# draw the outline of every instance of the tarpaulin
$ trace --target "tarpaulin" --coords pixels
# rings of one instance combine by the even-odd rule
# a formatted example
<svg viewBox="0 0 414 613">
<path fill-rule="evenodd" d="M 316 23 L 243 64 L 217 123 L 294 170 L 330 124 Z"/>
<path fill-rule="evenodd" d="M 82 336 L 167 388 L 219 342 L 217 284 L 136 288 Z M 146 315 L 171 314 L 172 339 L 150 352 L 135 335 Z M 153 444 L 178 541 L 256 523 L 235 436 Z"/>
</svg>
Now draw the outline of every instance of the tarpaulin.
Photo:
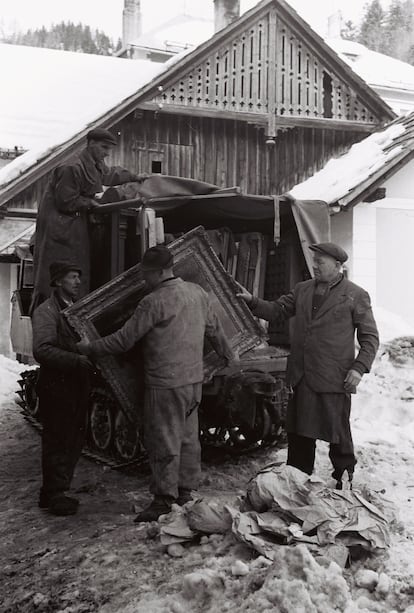
<svg viewBox="0 0 414 613">
<path fill-rule="evenodd" d="M 137 198 L 163 216 L 173 212 L 180 215 L 180 220 L 185 220 L 188 225 L 225 225 L 230 220 L 258 222 L 270 222 L 276 245 L 280 235 L 280 216 L 292 214 L 295 222 L 307 266 L 312 275 L 312 256 L 308 246 L 314 243 L 324 242 L 330 239 L 330 223 L 328 205 L 321 201 L 299 201 L 287 194 L 281 197 L 243 194 L 238 187 L 222 188 L 196 180 L 156 174 L 152 175 L 141 184 L 133 183 L 107 189 L 101 203 L 106 203 Z"/>
<path fill-rule="evenodd" d="M 326 202 L 318 200 L 296 200 L 288 194 L 284 198 L 288 198 L 291 203 L 292 211 L 298 231 L 304 256 L 309 270 L 313 277 L 313 256 L 308 247 L 313 244 L 330 241 L 330 223 L 329 208 Z"/>
</svg>

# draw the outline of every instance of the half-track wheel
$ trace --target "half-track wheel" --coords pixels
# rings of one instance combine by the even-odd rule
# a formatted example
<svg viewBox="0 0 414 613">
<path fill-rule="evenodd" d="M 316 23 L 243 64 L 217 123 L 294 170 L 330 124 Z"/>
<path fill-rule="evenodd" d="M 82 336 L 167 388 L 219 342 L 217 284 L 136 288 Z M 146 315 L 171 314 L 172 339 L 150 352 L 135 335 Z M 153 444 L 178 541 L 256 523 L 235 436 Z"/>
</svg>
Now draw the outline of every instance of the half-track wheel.
<svg viewBox="0 0 414 613">
<path fill-rule="evenodd" d="M 137 429 L 131 424 L 122 411 L 118 410 L 115 417 L 114 434 L 114 445 L 117 456 L 122 460 L 126 462 L 134 460 L 138 455 L 141 450 L 141 446 Z"/>
<path fill-rule="evenodd" d="M 90 403 L 89 430 L 90 438 L 93 445 L 98 451 L 107 452 L 110 448 L 112 444 L 114 435 L 113 410 L 113 401 L 104 390 L 94 389 L 91 395 Z"/>
<path fill-rule="evenodd" d="M 18 392 L 21 397 L 21 402 L 19 402 L 26 412 L 33 417 L 39 417 L 39 398 L 36 389 L 36 385 L 39 371 L 37 369 L 22 373 L 22 378 L 19 382 L 21 386 L 21 390 Z"/>
</svg>

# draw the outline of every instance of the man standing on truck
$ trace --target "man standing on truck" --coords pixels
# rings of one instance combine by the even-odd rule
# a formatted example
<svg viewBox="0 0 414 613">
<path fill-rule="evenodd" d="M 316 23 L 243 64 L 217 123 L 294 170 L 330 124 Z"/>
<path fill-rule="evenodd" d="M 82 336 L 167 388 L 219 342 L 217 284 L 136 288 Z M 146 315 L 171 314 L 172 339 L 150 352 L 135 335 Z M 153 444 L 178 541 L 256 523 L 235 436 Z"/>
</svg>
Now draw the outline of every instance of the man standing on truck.
<svg viewBox="0 0 414 613">
<path fill-rule="evenodd" d="M 34 289 L 30 311 L 32 313 L 36 307 L 50 295 L 48 272 L 51 261 L 59 260 L 72 262 L 82 267 L 82 282 L 78 296 L 82 296 L 89 292 L 90 272 L 90 246 L 88 226 L 88 213 L 98 206 L 95 195 L 103 191 L 103 185 L 112 186 L 129 182 L 142 182 L 147 175 L 138 175 L 118 166 L 108 168 L 103 161 L 111 153 L 117 143 L 116 137 L 108 130 L 97 128 L 88 132 L 86 146 L 80 154 L 54 169 L 40 204 L 37 219 L 34 252 Z"/>
<path fill-rule="evenodd" d="M 288 456 L 287 463 L 309 474 L 314 470 L 316 439 L 321 439 L 330 443 L 329 455 L 334 469 L 332 476 L 336 481 L 336 489 L 342 489 L 344 472 L 348 474 L 348 486 L 352 488 L 352 479 L 356 462 L 350 426 L 351 393 L 355 393 L 363 374 L 369 372 L 379 344 L 378 332 L 372 312 L 369 295 L 365 290 L 346 279 L 342 272 L 342 266 L 348 257 L 345 251 L 338 245 L 329 242 L 312 245 L 310 249 L 314 252 L 314 279 L 298 283 L 292 291 L 273 302 L 258 299 L 243 288 L 238 295 L 248 304 L 254 315 L 269 321 L 285 318 L 295 317 L 287 375 L 294 392 L 287 411 L 286 426 L 288 438 Z M 355 331 L 361 348 L 355 358 Z"/>
<path fill-rule="evenodd" d="M 89 393 L 89 374 L 93 367 L 88 358 L 77 351 L 76 343 L 79 339 L 72 331 L 61 312 L 76 300 L 81 282 L 81 270 L 75 263 L 53 262 L 50 266 L 50 285 L 52 289 L 52 295 L 35 310 L 32 318 L 33 334 L 33 354 L 40 366 L 37 388 L 39 403 L 40 417 L 43 425 L 42 440 L 42 469 L 43 479 L 38 506 L 56 515 L 71 515 L 77 512 L 78 500 L 64 495 L 70 486 L 74 470 L 84 443 Z"/>
<path fill-rule="evenodd" d="M 79 351 L 93 357 L 126 352 L 142 338 L 145 379 L 144 420 L 144 442 L 148 455 L 152 476 L 151 490 L 154 497 L 150 505 L 136 517 L 135 522 L 156 521 L 160 515 L 170 512 L 173 501 L 181 506 L 191 499 L 191 492 L 198 488 L 201 469 L 198 417 L 198 407 L 201 401 L 203 374 L 203 349 L 205 335 L 217 353 L 228 363 L 233 359 L 233 354 L 206 292 L 198 285 L 173 276 L 173 256 L 167 247 L 160 245 L 148 249 L 144 254 L 141 266 L 146 283 L 151 292 L 142 299 L 130 319 L 117 331 L 101 339 L 90 342 L 83 340 L 78 345 Z"/>
</svg>

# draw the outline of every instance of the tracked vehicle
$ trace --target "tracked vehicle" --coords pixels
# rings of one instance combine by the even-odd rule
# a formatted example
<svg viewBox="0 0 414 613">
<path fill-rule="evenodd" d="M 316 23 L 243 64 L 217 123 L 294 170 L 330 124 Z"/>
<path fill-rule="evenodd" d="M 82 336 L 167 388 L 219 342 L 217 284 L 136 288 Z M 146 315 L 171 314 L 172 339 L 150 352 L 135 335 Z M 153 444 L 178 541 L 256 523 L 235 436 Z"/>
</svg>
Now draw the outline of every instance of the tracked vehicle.
<svg viewBox="0 0 414 613">
<path fill-rule="evenodd" d="M 285 379 L 289 342 L 289 324 L 269 325 L 255 320 L 244 303 L 236 298 L 237 281 L 256 295 L 271 300 L 288 291 L 295 283 L 310 277 L 306 244 L 326 239 L 329 226 L 327 207 L 322 203 L 297 202 L 287 197 L 278 198 L 242 194 L 237 188 L 223 190 L 194 180 L 152 175 L 137 194 L 131 186 L 107 189 L 91 219 L 92 260 L 91 265 L 92 292 L 64 312 L 75 331 L 97 338 L 112 332 L 122 325 L 146 291 L 140 276 L 140 260 L 146 248 L 158 243 L 166 243 L 175 255 L 176 275 L 200 283 L 212 296 L 225 331 L 240 360 L 226 369 L 207 345 L 205 349 L 205 377 L 200 415 L 201 440 L 204 446 L 219 448 L 232 453 L 241 453 L 253 448 L 276 443 L 283 432 L 283 422 L 289 394 Z M 146 456 L 142 445 L 140 416 L 143 397 L 142 362 L 139 343 L 130 353 L 115 358 L 107 357 L 100 360 L 94 377 L 89 409 L 88 448 L 106 461 L 121 463 L 137 462 Z M 31 325 L 28 313 L 31 291 L 29 279 L 32 262 L 28 258 L 21 260 L 20 285 L 13 298 L 11 339 L 14 350 L 21 361 L 31 364 Z M 33 367 L 22 372 L 20 395 L 23 409 L 30 418 L 38 418 L 38 401 L 36 391 L 37 369 Z"/>
</svg>

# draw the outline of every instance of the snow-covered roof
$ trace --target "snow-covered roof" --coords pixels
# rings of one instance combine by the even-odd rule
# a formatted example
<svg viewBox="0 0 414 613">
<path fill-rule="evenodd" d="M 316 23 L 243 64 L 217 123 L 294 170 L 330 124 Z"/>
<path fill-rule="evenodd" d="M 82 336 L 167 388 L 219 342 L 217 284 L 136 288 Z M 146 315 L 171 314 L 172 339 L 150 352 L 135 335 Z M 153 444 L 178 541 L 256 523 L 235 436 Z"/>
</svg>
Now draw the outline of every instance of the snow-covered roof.
<svg viewBox="0 0 414 613">
<path fill-rule="evenodd" d="M 18 48 L 22 54 L 28 49 L 32 60 L 27 58 L 12 70 L 13 76 L 23 73 L 24 79 L 19 80 L 20 98 L 24 94 L 28 82 L 31 90 L 35 90 L 34 103 L 25 105 L 18 100 L 20 107 L 20 118 L 33 117 L 32 108 L 47 103 L 46 124 L 56 122 L 40 145 L 33 145 L 29 151 L 0 170 L 0 200 L 2 204 L 51 169 L 52 165 L 68 156 L 68 150 L 80 145 L 88 129 L 99 126 L 108 127 L 132 110 L 147 96 L 152 97 L 165 83 L 167 70 L 169 82 L 182 76 L 190 65 L 203 59 L 210 50 L 217 48 L 237 32 L 242 31 L 250 21 L 273 6 L 274 0 L 262 0 L 257 5 L 245 13 L 237 20 L 194 49 L 190 48 L 174 56 L 164 64 L 141 60 L 132 61 L 116 58 L 80 54 L 42 49 Z M 309 45 L 314 46 L 363 100 L 368 102 L 377 119 L 388 119 L 394 115 L 389 106 L 352 70 L 342 61 L 292 8 L 286 0 L 278 0 L 277 7 L 284 20 L 293 27 L 298 27 Z M 14 91 L 6 105 L 8 93 L 0 101 L 0 129 L 7 111 L 13 116 L 13 98 L 19 98 Z M 34 62 L 33 72 L 28 70 L 39 53 L 53 54 L 55 59 L 47 70 L 43 62 Z M 66 99 L 61 101 L 61 109 L 56 112 L 57 102 L 52 103 L 47 99 L 56 95 L 56 90 L 66 91 Z M 8 66 L 6 73 L 8 81 L 14 90 L 16 79 L 11 79 L 10 63 L 2 58 L 0 53 L 0 61 Z M 107 69 L 103 75 L 97 63 L 105 62 Z M 71 56 L 78 69 L 62 56 Z M 40 73 L 37 80 L 32 77 L 36 70 Z M 11 54 L 15 51 L 7 45 Z M 46 82 L 44 88 L 39 84 Z"/>
<path fill-rule="evenodd" d="M 0 220 L 0 259 L 4 256 L 11 255 L 15 252 L 16 248 L 22 245 L 27 246 L 30 238 L 35 230 L 35 222 L 31 219 L 5 218 Z"/>
<path fill-rule="evenodd" d="M 333 158 L 319 171 L 311 177 L 290 190 L 290 194 L 297 199 L 311 199 L 323 200 L 331 204 L 339 202 L 344 205 L 349 204 L 368 189 L 373 187 L 382 177 L 408 160 L 414 149 L 414 112 L 399 118 L 381 130 L 374 133 L 360 142 L 352 146 L 347 153 L 337 158 Z"/>
<path fill-rule="evenodd" d="M 408 90 L 414 92 L 414 66 L 384 54 L 373 51 L 361 44 L 351 41 L 345 40 L 338 38 L 326 39 L 326 41 L 340 56 L 345 61 L 351 66 L 356 73 L 366 81 L 369 85 L 404 90 Z"/>
<path fill-rule="evenodd" d="M 131 43 L 132 46 L 135 46 L 165 51 L 174 50 L 174 47 L 181 48 L 194 47 L 209 39 L 214 33 L 214 21 L 193 16 L 186 14 L 180 14 L 151 30 L 145 33 Z"/>
<path fill-rule="evenodd" d="M 135 92 L 162 71 L 165 67 L 146 60 L 130 61 L 118 58 L 24 46 L 0 44 L 0 56 L 2 91 L 0 98 L 0 148 L 11 149 L 17 146 L 29 151 L 29 157 L 37 156 L 39 152 L 47 150 L 71 137 L 98 117 Z M 21 165 L 22 156 L 0 170 L 0 183 L 6 182 L 6 177 L 13 173 L 13 165 Z"/>
<path fill-rule="evenodd" d="M 19 142 L 27 151 L 0 169 L 0 188 L 17 178 L 51 153 L 87 128 L 91 122 L 97 122 L 101 116 L 113 110 L 120 104 L 135 94 L 157 76 L 166 71 L 190 52 L 191 48 L 175 55 L 162 65 L 148 60 L 129 60 L 105 56 L 4 44 L 0 44 L 0 61 L 5 92 L 0 98 L 0 148 L 12 147 Z M 15 79 L 16 74 L 24 75 L 23 79 Z"/>
</svg>

